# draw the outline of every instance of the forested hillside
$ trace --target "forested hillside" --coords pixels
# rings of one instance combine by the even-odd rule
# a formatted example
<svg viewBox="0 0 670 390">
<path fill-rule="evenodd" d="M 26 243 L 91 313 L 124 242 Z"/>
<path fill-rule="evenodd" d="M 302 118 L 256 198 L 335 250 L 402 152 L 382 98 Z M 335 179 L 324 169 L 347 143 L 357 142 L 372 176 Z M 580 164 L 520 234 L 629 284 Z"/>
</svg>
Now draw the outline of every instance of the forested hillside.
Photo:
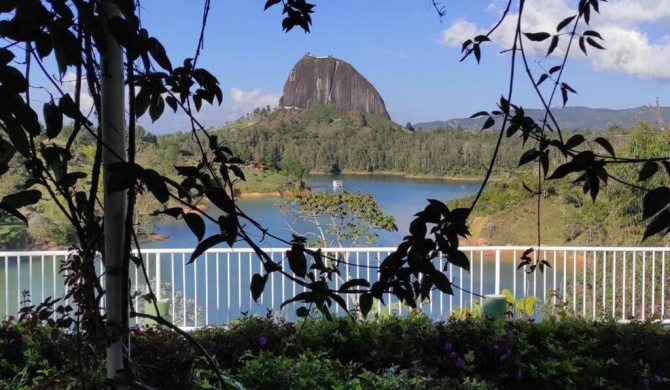
<svg viewBox="0 0 670 390">
<path fill-rule="evenodd" d="M 611 180 L 601 190 L 596 202 L 582 190 L 582 183 L 574 184 L 575 175 L 561 179 L 544 181 L 540 203 L 542 212 L 540 225 L 541 243 L 545 245 L 600 245 L 611 246 L 668 245 L 667 237 L 653 236 L 642 242 L 646 224 L 642 217 L 642 197 L 646 194 L 643 190 L 625 186 L 615 180 Z M 502 245 L 512 244 L 521 245 L 534 245 L 537 241 L 537 196 L 525 189 L 524 184 L 532 190 L 537 190 L 537 176 L 526 174 L 509 181 L 491 183 L 470 218 L 472 235 L 470 239 L 471 244 Z M 618 157 L 630 157 L 651 158 L 667 156 L 670 151 L 670 133 L 662 131 L 647 122 L 637 124 L 631 131 L 620 137 L 616 151 Z M 647 164 L 646 173 L 659 172 L 649 178 L 641 177 L 636 169 L 628 164 L 611 167 L 610 173 L 617 179 L 645 188 L 655 188 L 667 183 L 670 171 L 658 164 Z M 473 201 L 470 197 L 450 202 L 451 207 L 467 206 Z"/>
<path fill-rule="evenodd" d="M 245 170 L 246 182 L 239 182 L 237 186 L 241 192 L 273 192 L 293 185 L 309 172 L 327 173 L 345 171 L 433 176 L 481 178 L 494 150 L 497 134 L 493 132 L 472 132 L 444 129 L 428 132 L 416 132 L 376 115 L 353 112 L 340 112 L 328 106 L 319 105 L 306 109 L 257 109 L 253 114 L 214 130 L 220 140 L 246 163 L 266 168 Z M 0 235 L 4 246 L 24 247 L 36 244 L 51 246 L 67 245 L 73 238 L 73 231 L 53 202 L 43 200 L 28 211 L 29 229 L 9 219 L 0 222 Z M 178 180 L 174 165 L 190 165 L 200 150 L 188 134 L 180 133 L 156 136 L 139 128 L 137 135 L 138 150 L 137 163 L 155 170 L 160 174 Z M 496 196 L 507 201 L 528 198 L 530 194 L 518 183 L 506 181 L 502 190 L 495 185 L 487 192 L 478 212 L 489 218 L 481 231 L 485 240 L 491 243 L 505 243 L 505 238 L 496 236 L 493 232 L 503 234 L 501 229 L 492 226 L 509 226 L 509 223 L 495 222 Z M 584 200 L 579 189 L 569 188 L 567 192 L 561 191 L 557 198 L 550 195 L 546 202 L 551 210 L 560 208 L 551 205 L 555 198 L 560 199 L 562 210 L 565 203 L 576 202 L 583 222 L 566 221 L 573 231 L 552 236 L 571 242 L 593 230 L 596 222 L 586 217 L 592 207 L 603 207 L 604 199 L 594 206 Z M 75 162 L 77 182 L 76 188 L 83 188 L 91 181 L 90 172 L 96 148 L 94 137 L 82 131 L 74 140 L 74 155 L 62 157 Z M 494 174 L 498 178 L 509 178 L 530 173 L 533 168 L 528 165 L 517 169 L 520 157 L 531 145 L 522 146 L 516 139 L 504 139 Z M 141 186 L 138 191 L 136 218 L 141 233 L 151 233 L 156 219 L 149 215 L 162 206 Z M 11 193 L 24 181 L 14 168 L 4 175 L 0 196 Z M 629 145 L 628 132 L 620 128 L 611 128 L 604 136 L 611 140 L 617 150 Z M 57 138 L 44 142 L 45 154 L 52 144 L 65 145 L 70 137 L 71 127 L 67 127 Z M 584 132 L 584 136 L 589 140 L 604 134 Z M 510 207 L 516 207 L 512 201 L 501 215 L 509 215 Z M 640 201 L 624 198 L 631 205 L 639 205 Z M 551 155 L 557 164 L 561 162 L 561 156 Z M 514 196 L 506 193 L 516 187 Z M 613 198 L 616 205 L 622 204 L 619 199 Z M 573 214 L 573 207 L 563 215 Z M 550 217 L 553 213 L 547 212 L 544 217 Z M 526 215 L 524 211 L 513 215 Z M 592 213 L 601 216 L 608 213 Z"/>
<path fill-rule="evenodd" d="M 268 167 L 291 169 L 297 165 L 310 171 L 321 172 L 354 171 L 399 173 L 411 175 L 459 176 L 478 177 L 482 176 L 494 150 L 498 134 L 491 132 L 467 132 L 450 129 L 442 129 L 431 132 L 415 132 L 378 116 L 353 112 L 343 113 L 321 104 L 306 110 L 259 110 L 256 114 L 219 129 L 217 133 L 243 160 L 264 162 Z M 516 172 L 520 155 L 529 147 L 524 147 L 516 138 L 504 140 L 494 174 L 506 177 Z M 607 134 L 618 135 L 625 131 L 619 128 L 614 128 Z M 195 150 L 195 145 L 181 147 Z"/>
<path fill-rule="evenodd" d="M 670 121 L 670 107 L 652 107 L 646 106 L 624 109 L 609 109 L 568 106 L 554 109 L 552 113 L 560 125 L 562 130 L 604 130 L 614 126 L 630 128 L 640 121 L 645 121 L 656 124 L 659 118 L 666 121 Z M 438 121 L 415 123 L 414 127 L 419 130 L 431 130 L 450 127 L 473 131 L 480 129 L 484 123 L 485 117 L 477 118 L 455 118 L 444 121 Z M 526 114 L 537 121 L 541 121 L 545 115 L 545 111 L 540 109 L 525 109 Z M 501 120 L 497 120 L 494 128 L 498 128 Z"/>
</svg>

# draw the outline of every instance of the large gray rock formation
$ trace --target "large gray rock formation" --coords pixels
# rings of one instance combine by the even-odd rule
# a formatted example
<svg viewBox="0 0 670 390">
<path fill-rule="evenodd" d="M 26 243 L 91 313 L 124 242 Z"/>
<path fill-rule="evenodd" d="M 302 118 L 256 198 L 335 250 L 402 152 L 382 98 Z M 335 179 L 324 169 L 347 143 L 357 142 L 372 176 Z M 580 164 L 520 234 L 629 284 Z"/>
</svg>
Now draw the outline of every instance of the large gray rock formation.
<svg viewBox="0 0 670 390">
<path fill-rule="evenodd" d="M 331 56 L 313 56 L 308 53 L 294 66 L 284 86 L 283 97 L 283 106 L 288 107 L 308 108 L 320 103 L 330 105 L 341 111 L 359 111 L 376 114 L 390 119 L 383 100 L 375 87 L 356 70 L 353 66 L 346 62 Z"/>
</svg>

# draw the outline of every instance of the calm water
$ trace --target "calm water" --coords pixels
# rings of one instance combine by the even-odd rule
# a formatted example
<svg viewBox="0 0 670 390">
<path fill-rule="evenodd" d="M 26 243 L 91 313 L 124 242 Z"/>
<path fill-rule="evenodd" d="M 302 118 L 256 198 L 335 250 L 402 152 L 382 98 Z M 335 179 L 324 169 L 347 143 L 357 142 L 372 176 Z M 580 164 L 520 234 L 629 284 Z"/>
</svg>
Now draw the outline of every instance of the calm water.
<svg viewBox="0 0 670 390">
<path fill-rule="evenodd" d="M 379 232 L 378 246 L 396 246 L 408 232 L 408 227 L 415 213 L 422 210 L 427 204 L 427 199 L 436 199 L 441 201 L 475 194 L 479 187 L 477 182 L 457 182 L 434 179 L 412 179 L 396 176 L 366 175 L 316 175 L 309 178 L 308 185 L 315 190 L 332 191 L 332 180 L 337 179 L 342 181 L 345 189 L 350 192 L 366 192 L 375 197 L 386 213 L 395 217 L 398 228 L 397 232 Z M 276 206 L 280 199 L 276 197 L 262 197 L 260 198 L 241 198 L 238 203 L 242 210 L 253 218 L 264 227 L 269 228 L 272 233 L 290 240 L 291 233 L 286 224 L 292 222 L 290 217 L 282 214 Z M 157 233 L 169 236 L 168 240 L 144 244 L 146 248 L 193 248 L 198 242 L 182 220 L 171 220 L 160 223 L 157 227 Z M 260 243 L 262 247 L 286 246 L 279 242 L 269 239 Z M 207 235 L 218 232 L 218 226 L 212 223 L 207 223 Z M 295 228 L 302 233 L 314 230 L 313 226 L 300 225 Z"/>
<path fill-rule="evenodd" d="M 249 289 L 249 281 L 254 273 L 263 273 L 260 262 L 254 255 L 246 254 L 241 256 L 209 254 L 200 258 L 193 264 L 186 264 L 190 256 L 188 249 L 197 246 L 197 240 L 183 221 L 167 220 L 157 226 L 157 233 L 168 235 L 169 239 L 143 245 L 143 249 L 169 249 L 182 248 L 186 250 L 159 254 L 145 254 L 150 278 L 155 289 L 158 280 L 161 287 L 160 297 L 169 299 L 168 310 L 176 324 L 192 326 L 205 322 L 214 323 L 225 322 L 237 318 L 244 312 L 264 315 L 269 308 L 278 308 L 280 302 L 296 295 L 296 288 L 275 273 L 269 281 L 259 305 L 252 301 Z M 428 199 L 446 200 L 473 194 L 478 190 L 478 183 L 422 179 L 410 179 L 394 176 L 350 175 L 329 176 L 311 176 L 307 184 L 316 190 L 333 191 L 332 184 L 333 179 L 341 180 L 346 190 L 354 193 L 359 191 L 373 194 L 386 213 L 396 217 L 399 232 L 380 232 L 378 247 L 395 247 L 408 232 L 408 227 L 415 213 L 424 209 Z M 0 316 L 16 313 L 22 302 L 21 290 L 30 290 L 33 303 L 39 302 L 48 296 L 59 297 L 63 292 L 63 280 L 56 270 L 63 257 L 41 256 L 20 258 L 9 256 L 0 259 Z M 251 217 L 277 235 L 290 240 L 291 232 L 286 226 L 292 219 L 280 212 L 276 205 L 281 200 L 275 197 L 241 198 L 238 205 Z M 495 266 L 490 253 L 478 255 L 468 253 L 473 268 L 470 273 L 459 271 L 449 274 L 455 285 L 482 294 L 493 293 Z M 436 318 L 444 318 L 452 307 L 461 306 L 479 298 L 457 290 L 453 297 L 438 294 L 430 305 Z M 511 258 L 502 264 L 506 271 L 501 274 L 501 288 L 516 286 L 516 296 L 523 296 L 525 280 L 523 271 L 515 271 L 515 261 Z M 387 256 L 388 252 L 375 250 L 368 255 L 354 255 L 346 260 L 357 264 L 377 265 Z M 343 267 L 342 272 L 349 278 L 364 277 L 372 282 L 378 278 L 373 268 Z M 258 246 L 277 249 L 273 256 L 273 261 L 282 261 L 286 245 L 276 241 L 260 241 L 259 235 Z M 133 290 L 145 290 L 146 283 L 132 266 L 131 275 Z M 296 306 L 291 304 L 280 314 L 292 319 Z M 208 223 L 206 235 L 214 234 L 220 229 L 214 223 Z M 402 311 L 396 303 L 376 310 Z M 312 225 L 294 227 L 302 233 L 315 229 Z M 547 281 L 540 279 L 538 283 L 539 291 L 543 291 Z M 563 272 L 557 274 L 560 284 Z M 184 317 L 187 323 L 180 323 Z"/>
</svg>

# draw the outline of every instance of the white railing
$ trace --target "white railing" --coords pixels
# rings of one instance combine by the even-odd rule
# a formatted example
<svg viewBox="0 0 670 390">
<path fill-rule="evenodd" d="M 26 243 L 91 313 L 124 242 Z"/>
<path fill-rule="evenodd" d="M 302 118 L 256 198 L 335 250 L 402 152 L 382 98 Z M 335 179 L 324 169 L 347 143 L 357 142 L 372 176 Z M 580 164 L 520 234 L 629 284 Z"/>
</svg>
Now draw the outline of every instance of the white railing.
<svg viewBox="0 0 670 390">
<path fill-rule="evenodd" d="M 666 261 L 670 248 L 620 247 L 543 247 L 531 255 L 537 260 L 546 259 L 553 267 L 530 274 L 525 273 L 526 267 L 517 270 L 519 260 L 526 247 L 461 247 L 471 260 L 470 272 L 449 265 L 447 272 L 456 287 L 451 297 L 434 290 L 429 301 L 423 303 L 422 309 L 435 319 L 444 319 L 454 309 L 470 308 L 482 302 L 482 295 L 498 294 L 507 288 L 516 298 L 536 296 L 536 316 L 540 319 L 549 311 L 554 312 L 562 308 L 577 315 L 592 319 L 613 318 L 623 321 L 653 319 L 670 323 L 670 290 L 667 286 L 670 278 L 666 273 Z M 272 309 L 274 315 L 292 319 L 298 304 L 290 304 L 280 310 L 281 303 L 302 291 L 301 287 L 273 272 L 257 305 L 251 298 L 249 282 L 254 273 L 263 273 L 261 263 L 250 248 L 214 249 L 201 256 L 192 264 L 186 264 L 193 249 L 154 249 L 142 251 L 151 284 L 160 303 L 159 308 L 175 323 L 183 327 L 197 327 L 226 323 L 240 317 L 244 313 L 266 315 Z M 15 315 L 25 303 L 23 291 L 29 291 L 33 305 L 48 297 L 56 298 L 64 295 L 63 275 L 59 274 L 60 263 L 68 254 L 64 251 L 43 252 L 0 252 L 0 314 Z M 395 248 L 333 248 L 322 250 L 327 256 L 341 256 L 344 261 L 340 266 L 342 278 L 332 282 L 335 289 L 348 278 L 365 278 L 373 284 L 377 279 L 377 266 Z M 387 293 L 384 305 L 377 301 L 373 311 L 378 314 L 406 314 L 408 309 Z M 133 266 L 131 273 L 132 289 L 146 294 L 148 284 L 140 270 Z M 265 249 L 271 258 L 288 269 L 285 259 L 285 249 Z M 139 295 L 134 302 L 139 311 L 154 312 Z M 445 266 L 445 259 L 437 259 L 435 265 L 441 269 Z M 347 305 L 349 309 L 355 308 L 355 299 L 349 298 Z M 332 310 L 339 315 L 344 311 L 334 305 Z"/>
</svg>

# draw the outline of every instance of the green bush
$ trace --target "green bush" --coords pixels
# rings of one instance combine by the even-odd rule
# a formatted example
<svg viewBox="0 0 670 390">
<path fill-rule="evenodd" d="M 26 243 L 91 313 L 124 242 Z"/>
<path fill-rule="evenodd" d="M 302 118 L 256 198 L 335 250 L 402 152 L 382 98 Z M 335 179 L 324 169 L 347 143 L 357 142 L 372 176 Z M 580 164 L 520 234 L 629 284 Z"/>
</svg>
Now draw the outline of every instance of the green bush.
<svg viewBox="0 0 670 390">
<path fill-rule="evenodd" d="M 591 322 L 581 319 L 564 319 L 548 318 L 539 323 L 526 320 L 494 320 L 487 317 L 433 321 L 424 315 L 415 313 L 403 318 L 390 316 L 366 321 L 355 321 L 347 317 L 333 320 L 312 319 L 296 324 L 259 317 L 245 317 L 226 326 L 193 331 L 192 335 L 214 358 L 232 389 L 235 384 L 246 389 L 292 389 L 311 388 L 346 389 L 425 389 L 442 388 L 465 389 L 513 389 L 528 388 L 561 389 L 583 388 L 592 389 L 670 388 L 670 335 L 661 325 L 648 322 L 640 323 Z M 100 360 L 73 359 L 86 346 L 78 344 L 76 335 L 56 334 L 47 326 L 30 327 L 29 323 L 4 320 L 0 335 L 0 389 L 33 389 L 100 388 L 104 380 L 104 363 Z M 187 388 L 218 388 L 218 381 L 197 350 L 176 333 L 160 327 L 132 330 L 132 359 L 134 380 L 154 389 Z"/>
</svg>

